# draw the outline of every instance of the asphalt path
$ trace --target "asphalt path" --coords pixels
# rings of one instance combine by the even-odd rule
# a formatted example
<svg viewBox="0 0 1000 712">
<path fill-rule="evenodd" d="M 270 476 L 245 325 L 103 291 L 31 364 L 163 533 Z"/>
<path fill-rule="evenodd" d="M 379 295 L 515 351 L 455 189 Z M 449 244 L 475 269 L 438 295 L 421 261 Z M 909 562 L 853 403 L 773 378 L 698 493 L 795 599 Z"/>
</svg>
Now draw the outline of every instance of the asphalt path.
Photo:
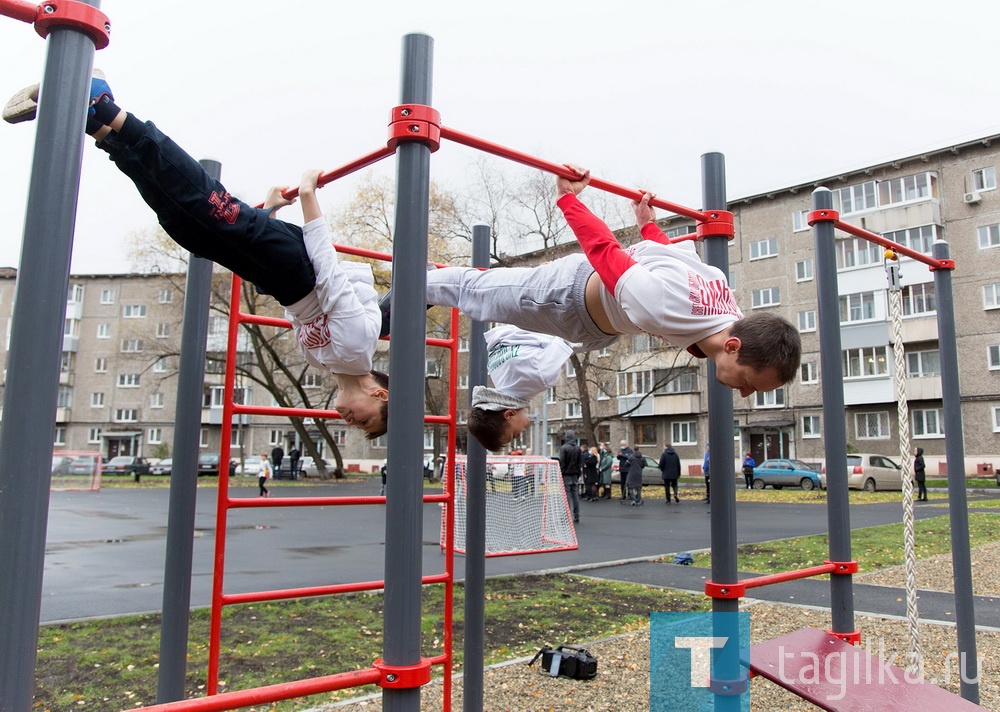
<svg viewBox="0 0 1000 712">
<path fill-rule="evenodd" d="M 98 492 L 51 492 L 41 614 L 42 622 L 161 611 L 169 492 L 167 488 L 135 489 L 103 489 Z M 385 530 L 384 508 L 377 505 L 318 507 L 274 507 L 229 510 L 224 591 L 232 593 L 384 580 Z M 683 502 L 666 506 L 662 500 L 648 500 L 643 507 L 621 506 L 617 500 L 581 503 L 581 522 L 577 526 L 578 550 L 487 559 L 487 575 L 506 574 L 592 566 L 709 548 L 710 506 L 700 501 L 701 490 L 687 490 Z M 827 519 L 824 505 L 748 503 L 737 504 L 737 538 L 741 544 L 826 532 Z M 191 606 L 209 606 L 215 543 L 216 488 L 198 489 L 192 572 Z M 376 477 L 369 481 L 289 486 L 274 482 L 271 497 L 375 495 L 380 483 Z M 423 571 L 425 575 L 444 572 L 444 556 L 438 544 L 441 505 L 426 504 L 423 513 Z M 851 524 L 855 528 L 901 521 L 902 509 L 899 502 L 851 505 Z M 942 507 L 919 507 L 917 518 L 940 516 L 948 512 Z M 256 496 L 256 488 L 237 488 L 233 496 Z M 456 577 L 462 578 L 464 559 L 456 556 Z"/>
</svg>

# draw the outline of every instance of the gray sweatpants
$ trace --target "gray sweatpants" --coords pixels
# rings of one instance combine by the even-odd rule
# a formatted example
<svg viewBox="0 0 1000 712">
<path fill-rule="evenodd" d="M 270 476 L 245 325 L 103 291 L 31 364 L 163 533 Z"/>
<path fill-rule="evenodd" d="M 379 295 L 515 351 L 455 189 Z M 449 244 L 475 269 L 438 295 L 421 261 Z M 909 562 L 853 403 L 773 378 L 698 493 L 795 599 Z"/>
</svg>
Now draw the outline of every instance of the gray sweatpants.
<svg viewBox="0 0 1000 712">
<path fill-rule="evenodd" d="M 619 336 L 607 334 L 598 327 L 586 309 L 585 289 L 588 278 L 594 271 L 584 255 L 574 254 L 535 267 L 525 268 L 492 268 L 484 271 L 473 268 L 450 267 L 430 271 L 427 275 L 427 304 L 456 307 L 469 318 L 479 321 L 513 325 L 526 330 L 560 337 L 568 341 L 582 344 L 581 351 L 599 350 L 611 345 Z"/>
</svg>

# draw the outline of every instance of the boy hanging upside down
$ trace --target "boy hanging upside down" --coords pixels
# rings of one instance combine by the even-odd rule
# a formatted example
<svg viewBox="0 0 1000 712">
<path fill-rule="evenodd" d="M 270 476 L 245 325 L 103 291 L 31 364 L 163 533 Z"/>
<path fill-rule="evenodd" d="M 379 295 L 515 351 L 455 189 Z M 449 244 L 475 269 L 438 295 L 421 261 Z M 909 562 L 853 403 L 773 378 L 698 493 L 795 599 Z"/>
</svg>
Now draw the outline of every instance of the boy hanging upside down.
<svg viewBox="0 0 1000 712">
<path fill-rule="evenodd" d="M 118 108 L 103 76 L 94 76 L 86 129 L 123 173 L 131 179 L 170 237 L 190 252 L 220 264 L 256 286 L 259 292 L 273 296 L 284 308 L 305 358 L 312 365 L 334 373 L 339 388 L 333 405 L 346 422 L 365 431 L 371 440 L 387 432 L 388 376 L 372 369 L 372 355 L 376 347 L 381 320 L 371 269 L 367 264 L 340 261 L 334 249 L 315 194 L 320 171 L 305 172 L 298 191 L 305 225 L 301 227 L 272 218 L 272 211 L 295 202 L 281 196 L 283 187 L 272 188 L 261 210 L 234 198 L 193 159 L 150 122 L 144 122 Z M 12 123 L 33 119 L 37 110 L 37 86 L 18 93 L 3 110 L 3 118 Z"/>
<path fill-rule="evenodd" d="M 801 355 L 800 333 L 784 318 L 762 311 L 744 318 L 721 270 L 702 262 L 690 241 L 672 245 L 656 224 L 649 193 L 632 203 L 643 240 L 623 250 L 611 230 L 576 198 L 590 181 L 589 171 L 567 165 L 582 177 L 572 180 L 557 177 L 558 204 L 585 254 L 571 255 L 531 268 L 443 268 L 427 274 L 427 303 L 458 308 L 473 320 L 511 324 L 528 331 L 549 334 L 580 344 L 578 351 L 605 349 L 621 335 L 647 332 L 716 364 L 716 380 L 745 396 L 773 390 L 795 378 Z M 383 299 L 383 335 L 387 330 L 386 303 Z"/>
</svg>

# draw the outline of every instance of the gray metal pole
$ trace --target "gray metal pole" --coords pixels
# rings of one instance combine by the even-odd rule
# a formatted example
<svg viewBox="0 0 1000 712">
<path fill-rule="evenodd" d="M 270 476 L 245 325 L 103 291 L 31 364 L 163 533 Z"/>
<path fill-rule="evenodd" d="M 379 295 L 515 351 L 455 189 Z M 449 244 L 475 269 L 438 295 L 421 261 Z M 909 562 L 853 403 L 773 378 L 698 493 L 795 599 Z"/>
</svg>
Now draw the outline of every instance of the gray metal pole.
<svg viewBox="0 0 1000 712">
<path fill-rule="evenodd" d="M 979 676 L 975 630 L 974 607 L 967 499 L 965 484 L 965 459 L 954 302 L 951 269 L 934 270 L 937 303 L 943 414 L 948 479 L 949 507 L 957 632 L 960 672 L 960 691 L 963 698 L 979 704 Z M 940 260 L 949 259 L 950 253 L 948 242 L 937 240 L 932 247 L 933 258 Z"/>
<path fill-rule="evenodd" d="M 420 142 L 402 142 L 397 149 L 396 209 L 393 248 L 393 280 L 391 319 L 389 435 L 388 457 L 392 480 L 386 503 L 386 538 L 383 659 L 387 665 L 414 665 L 420 663 L 423 490 L 422 466 L 424 406 L 424 372 L 426 337 L 426 272 L 431 148 Z M 404 36 L 402 64 L 401 103 L 431 105 L 433 39 L 426 35 L 412 34 Z M 383 708 L 388 712 L 419 712 L 420 687 L 404 689 L 383 688 Z"/>
<path fill-rule="evenodd" d="M 185 699 L 185 690 L 194 534 L 197 497 L 197 476 L 206 349 L 211 294 L 212 262 L 190 254 L 188 265 L 177 389 L 177 403 L 172 455 L 173 467 L 171 475 L 164 577 L 157 698 L 158 704 Z M 202 159 L 201 164 L 212 178 L 221 178 L 221 163 Z"/>
<path fill-rule="evenodd" d="M 17 464 L 0 468 L 0 532 L 4 533 L 0 553 L 0 670 L 0 711 L 27 712 L 32 706 L 51 475 L 51 464 L 69 274 L 81 170 L 85 119 L 95 45 L 85 32 L 63 26 L 50 31 L 40 101 L 16 293 L 16 307 L 12 318 L 3 405 L 4 418 L 0 432 L 1 462 Z"/>
<path fill-rule="evenodd" d="M 847 451 L 838 286 L 834 228 L 832 222 L 818 222 L 813 226 L 815 249 L 818 320 L 820 347 L 821 390 L 823 402 L 823 431 L 825 440 L 827 484 L 827 507 L 830 561 L 846 562 L 851 560 L 851 533 L 847 479 Z M 831 609 L 832 629 L 834 633 L 851 633 L 855 631 L 852 575 L 834 573 L 831 577 Z M 822 186 L 812 193 L 812 207 L 813 211 L 833 209 L 832 193 Z"/>
<path fill-rule="evenodd" d="M 486 450 L 474 437 L 468 437 L 467 453 L 466 555 L 464 589 L 465 598 L 463 680 L 463 709 L 467 712 L 480 712 L 483 708 L 485 616 L 484 612 L 485 590 L 486 496 Z M 469 369 L 469 394 L 476 385 L 485 385 L 487 376 L 487 353 L 484 336 L 487 324 L 474 320 L 470 326 Z M 490 227 L 476 224 L 473 228 L 472 267 L 489 267 Z"/>
<path fill-rule="evenodd" d="M 733 435 L 733 391 L 716 380 L 716 365 L 709 359 L 707 388 L 709 423 L 711 494 L 711 512 L 712 580 L 717 583 L 734 583 L 738 580 Z M 702 155 L 702 197 L 704 210 L 728 210 L 724 154 L 712 152 Z M 739 599 L 713 598 L 713 613 L 726 614 L 713 617 L 714 636 L 739 639 L 736 625 Z M 740 665 L 738 646 L 728 646 L 714 660 L 712 674 L 714 679 L 734 681 L 746 676 Z M 706 262 L 729 275 L 728 238 L 711 236 L 704 241 Z M 715 711 L 736 712 L 740 709 L 740 695 L 715 695 Z"/>
</svg>

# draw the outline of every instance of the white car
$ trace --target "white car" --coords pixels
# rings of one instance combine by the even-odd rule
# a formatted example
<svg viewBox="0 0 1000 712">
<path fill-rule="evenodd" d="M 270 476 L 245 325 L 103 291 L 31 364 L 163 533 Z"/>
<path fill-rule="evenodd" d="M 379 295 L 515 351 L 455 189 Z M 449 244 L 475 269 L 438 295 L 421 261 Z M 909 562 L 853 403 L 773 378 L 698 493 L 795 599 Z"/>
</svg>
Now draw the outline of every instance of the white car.
<svg viewBox="0 0 1000 712">
<path fill-rule="evenodd" d="M 263 464 L 263 458 L 260 456 L 247 456 L 244 459 L 242 464 L 237 464 L 235 471 L 236 475 L 243 475 L 258 476 L 262 470 Z"/>
</svg>

